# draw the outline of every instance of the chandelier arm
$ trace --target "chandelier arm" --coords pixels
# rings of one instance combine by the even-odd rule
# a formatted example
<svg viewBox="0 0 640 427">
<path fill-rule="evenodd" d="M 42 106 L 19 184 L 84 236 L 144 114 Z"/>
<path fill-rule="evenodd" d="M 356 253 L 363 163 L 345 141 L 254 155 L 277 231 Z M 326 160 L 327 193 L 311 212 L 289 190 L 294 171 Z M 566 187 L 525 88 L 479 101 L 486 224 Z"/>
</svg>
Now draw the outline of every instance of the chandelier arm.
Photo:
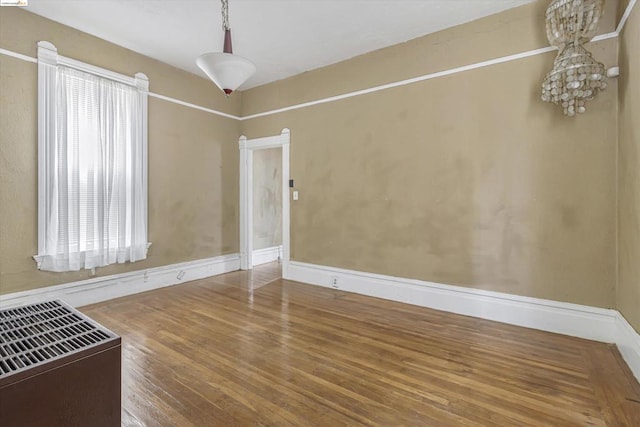
<svg viewBox="0 0 640 427">
<path fill-rule="evenodd" d="M 583 25 L 582 27 L 583 21 L 582 23 L 584 16 L 584 2 L 580 0 L 576 17 L 575 29 L 576 29 L 574 37 L 574 43 L 577 45 L 580 41 L 580 39 L 582 35 L 583 29 L 582 31 Z"/>
</svg>

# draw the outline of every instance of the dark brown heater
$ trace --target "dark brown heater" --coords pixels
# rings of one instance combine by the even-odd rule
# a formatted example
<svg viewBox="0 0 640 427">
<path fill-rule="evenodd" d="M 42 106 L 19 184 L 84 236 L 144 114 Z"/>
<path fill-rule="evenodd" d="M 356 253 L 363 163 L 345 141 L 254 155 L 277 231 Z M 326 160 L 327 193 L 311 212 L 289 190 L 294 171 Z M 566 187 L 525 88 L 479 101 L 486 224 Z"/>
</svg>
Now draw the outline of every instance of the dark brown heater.
<svg viewBox="0 0 640 427">
<path fill-rule="evenodd" d="M 0 310 L 0 426 L 120 426 L 121 372 L 121 340 L 117 335 L 60 301 L 52 301 L 20 307 Z"/>
</svg>

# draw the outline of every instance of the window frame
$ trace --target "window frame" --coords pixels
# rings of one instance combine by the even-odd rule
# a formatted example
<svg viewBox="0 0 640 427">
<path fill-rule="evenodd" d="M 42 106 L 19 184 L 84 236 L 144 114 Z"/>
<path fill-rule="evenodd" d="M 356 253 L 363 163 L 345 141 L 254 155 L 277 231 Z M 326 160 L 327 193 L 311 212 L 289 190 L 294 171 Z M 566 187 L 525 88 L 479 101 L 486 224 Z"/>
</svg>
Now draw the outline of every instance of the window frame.
<svg viewBox="0 0 640 427">
<path fill-rule="evenodd" d="M 55 137 L 56 130 L 55 117 L 52 113 L 55 111 L 56 97 L 51 95 L 56 91 L 56 74 L 58 65 L 74 69 L 134 87 L 143 94 L 142 111 L 144 124 L 142 128 L 143 136 L 143 162 L 142 181 L 144 200 L 145 232 L 148 240 L 148 115 L 148 96 L 149 82 L 148 78 L 144 73 L 138 72 L 132 77 L 66 57 L 58 54 L 57 48 L 51 43 L 47 41 L 39 41 L 37 45 L 38 83 L 38 222 L 38 252 L 33 257 L 39 270 L 45 256 L 44 252 L 47 232 L 47 219 L 49 215 L 47 178 L 51 168 L 47 163 L 49 146 L 47 142 L 51 137 Z M 147 248 L 152 244 L 147 241 Z"/>
</svg>

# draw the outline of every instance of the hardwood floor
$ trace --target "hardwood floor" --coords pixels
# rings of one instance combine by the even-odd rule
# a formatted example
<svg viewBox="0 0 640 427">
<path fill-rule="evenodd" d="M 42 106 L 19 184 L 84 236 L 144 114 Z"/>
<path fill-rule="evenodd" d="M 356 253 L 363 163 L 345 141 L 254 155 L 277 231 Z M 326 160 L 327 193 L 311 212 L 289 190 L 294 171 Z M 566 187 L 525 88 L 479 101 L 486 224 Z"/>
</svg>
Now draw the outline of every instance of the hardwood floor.
<svg viewBox="0 0 640 427">
<path fill-rule="evenodd" d="M 390 426 L 463 426 L 468 425 L 509 426 L 619 425 L 640 426 L 640 388 L 614 346 L 407 305 L 283 280 L 277 264 L 269 264 L 248 272 L 237 272 L 85 307 L 81 310 L 123 337 L 123 424 L 155 426 L 234 426 L 238 425 L 315 426 L 371 425 Z"/>
</svg>

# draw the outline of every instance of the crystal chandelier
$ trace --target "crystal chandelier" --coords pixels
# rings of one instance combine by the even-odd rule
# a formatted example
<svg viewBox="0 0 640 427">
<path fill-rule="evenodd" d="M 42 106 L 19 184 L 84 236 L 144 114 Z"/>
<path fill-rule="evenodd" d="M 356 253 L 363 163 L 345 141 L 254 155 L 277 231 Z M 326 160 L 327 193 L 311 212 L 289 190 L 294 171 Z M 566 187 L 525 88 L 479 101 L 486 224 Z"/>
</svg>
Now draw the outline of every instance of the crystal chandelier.
<svg viewBox="0 0 640 427">
<path fill-rule="evenodd" d="M 228 0 L 221 0 L 222 6 L 222 19 L 224 34 L 224 45 L 223 52 L 211 52 L 203 54 L 197 58 L 196 63 L 219 88 L 228 96 L 254 74 L 256 70 L 255 65 L 250 61 L 242 57 L 233 54 L 232 50 L 231 33 L 228 12 Z"/>
<path fill-rule="evenodd" d="M 598 23 L 603 13 L 604 0 L 553 0 L 546 11 L 546 27 L 547 37 L 551 45 L 558 47 L 559 53 L 555 60 L 552 71 L 548 73 L 542 84 L 542 100 L 562 106 L 565 115 L 572 116 L 586 111 L 585 102 L 593 99 L 600 90 L 604 90 L 607 86 L 605 66 L 593 58 L 591 53 L 585 49 L 584 44 L 591 40 L 595 35 Z"/>
</svg>

